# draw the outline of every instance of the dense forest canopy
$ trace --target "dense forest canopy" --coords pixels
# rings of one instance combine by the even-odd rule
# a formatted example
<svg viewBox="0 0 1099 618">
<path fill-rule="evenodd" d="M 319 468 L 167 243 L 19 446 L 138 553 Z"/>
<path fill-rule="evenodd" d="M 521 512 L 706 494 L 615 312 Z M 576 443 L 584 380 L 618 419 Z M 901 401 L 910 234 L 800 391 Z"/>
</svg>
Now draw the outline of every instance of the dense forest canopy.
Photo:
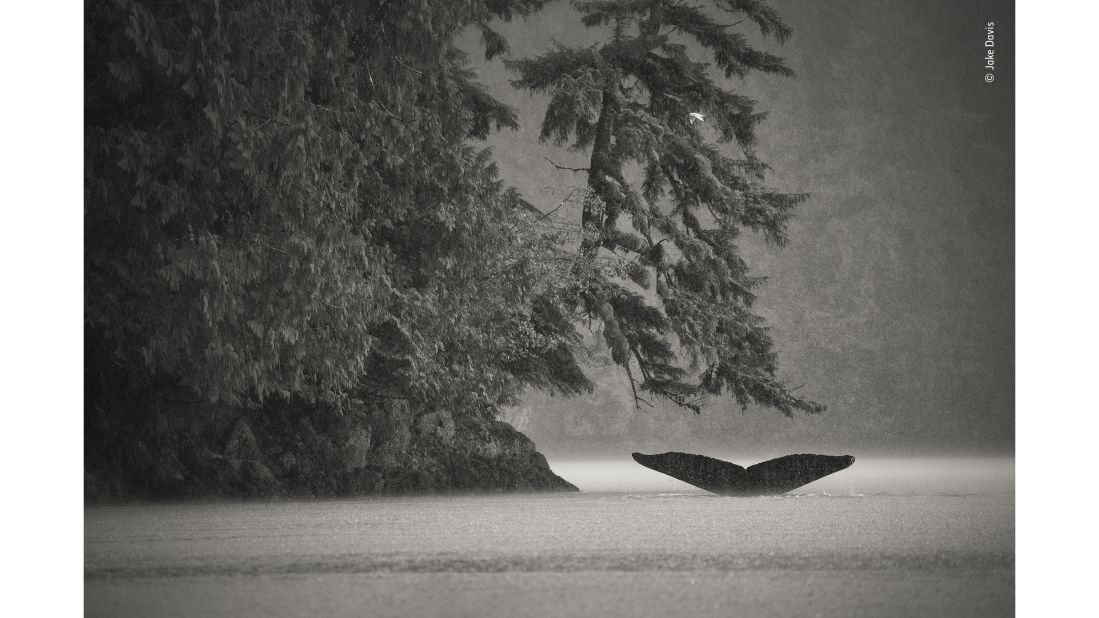
<svg viewBox="0 0 1099 618">
<path fill-rule="evenodd" d="M 576 3 L 588 26 L 608 28 L 608 42 L 596 49 L 556 49 L 539 58 L 515 63 L 521 87 L 553 93 L 543 136 L 592 150 L 580 252 L 563 257 L 560 237 L 541 231 L 539 214 L 498 176 L 490 151 L 477 143 L 492 131 L 515 126 L 515 114 L 480 87 L 453 38 L 468 27 L 480 30 L 486 60 L 507 52 L 507 43 L 490 25 L 540 9 L 543 0 L 190 2 L 112 0 L 85 4 L 85 379 L 91 394 L 179 385 L 210 401 L 253 406 L 274 398 L 338 404 L 352 398 L 399 398 L 460 408 L 510 403 L 527 386 L 574 394 L 590 387 L 575 357 L 578 315 L 598 320 L 616 362 L 643 375 L 640 387 L 694 409 L 705 396 L 725 392 L 782 410 L 820 411 L 819 405 L 794 396 L 775 376 L 775 357 L 763 322 L 750 311 L 754 281 L 733 243 L 743 227 L 783 242 L 786 218 L 802 198 L 764 185 L 766 166 L 751 153 L 752 127 L 762 118 L 748 98 L 722 89 L 674 37 L 688 35 L 710 50 L 727 77 L 754 71 L 788 74 L 780 59 L 750 47 L 742 36 L 704 10 L 669 0 Z M 723 0 L 715 5 L 751 20 L 763 34 L 783 40 L 790 31 L 765 3 Z M 735 158 L 705 138 L 709 126 L 740 144 L 744 157 Z M 658 301 L 628 289 L 618 275 L 655 289 Z M 625 177 L 631 162 L 645 168 L 639 190 Z M 594 267 L 608 253 L 628 259 L 610 268 Z M 689 112 L 705 113 L 705 125 L 690 122 Z"/>
<path fill-rule="evenodd" d="M 414 397 L 453 403 L 494 403 L 508 399 L 525 383 L 573 392 L 588 385 L 568 351 L 573 332 L 558 306 L 533 298 L 546 287 L 538 258 L 553 242 L 532 232 L 530 207 L 498 178 L 488 150 L 475 144 L 491 130 L 515 125 L 512 111 L 485 94 L 451 39 L 466 26 L 482 28 L 488 58 L 507 49 L 487 23 L 526 13 L 542 4 L 534 0 L 428 3 L 291 0 L 277 3 L 91 2 L 86 5 L 85 323 L 89 381 L 106 385 L 113 370 L 132 380 L 174 380 L 211 400 L 250 405 L 274 397 L 338 403 L 349 396 Z"/>
</svg>

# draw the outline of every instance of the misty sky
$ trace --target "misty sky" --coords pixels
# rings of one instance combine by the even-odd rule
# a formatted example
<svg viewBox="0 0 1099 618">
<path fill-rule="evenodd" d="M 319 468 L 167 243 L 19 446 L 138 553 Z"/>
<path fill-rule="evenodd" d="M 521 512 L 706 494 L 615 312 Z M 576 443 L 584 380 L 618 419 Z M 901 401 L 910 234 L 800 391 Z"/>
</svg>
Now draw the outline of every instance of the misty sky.
<svg viewBox="0 0 1099 618">
<path fill-rule="evenodd" d="M 633 450 L 776 453 L 810 449 L 821 452 L 1012 452 L 1014 440 L 1014 277 L 1012 2 L 954 2 L 777 0 L 772 2 L 795 32 L 786 45 L 767 44 L 767 49 L 784 57 L 798 75 L 793 79 L 755 76 L 730 82 L 732 88 L 759 101 L 769 116 L 759 130 L 759 154 L 775 168 L 768 181 L 782 189 L 813 194 L 790 226 L 790 245 L 780 249 L 746 237 L 742 248 L 756 275 L 768 276 L 755 309 L 769 319 L 780 356 L 780 376 L 830 408 L 820 416 L 787 418 L 769 409 L 751 409 L 744 414 L 731 400 L 714 400 L 699 416 L 667 406 L 634 410 L 626 378 L 607 368 L 597 373 L 603 383 L 594 395 L 564 402 L 533 396 L 509 418 L 548 454 L 588 453 L 615 457 Z M 556 170 L 542 158 L 548 156 L 565 165 L 586 166 L 585 153 L 572 153 L 537 142 L 546 99 L 511 89 L 501 63 L 473 59 L 482 80 L 496 96 L 518 109 L 521 128 L 492 138 L 503 177 L 543 210 L 554 206 L 569 186 L 584 184 L 582 176 Z M 566 2 L 557 2 L 530 19 L 503 26 L 515 58 L 541 53 L 555 40 L 571 45 L 596 43 L 599 32 L 583 28 Z M 996 82 L 984 82 L 985 23 L 996 22 Z"/>
</svg>

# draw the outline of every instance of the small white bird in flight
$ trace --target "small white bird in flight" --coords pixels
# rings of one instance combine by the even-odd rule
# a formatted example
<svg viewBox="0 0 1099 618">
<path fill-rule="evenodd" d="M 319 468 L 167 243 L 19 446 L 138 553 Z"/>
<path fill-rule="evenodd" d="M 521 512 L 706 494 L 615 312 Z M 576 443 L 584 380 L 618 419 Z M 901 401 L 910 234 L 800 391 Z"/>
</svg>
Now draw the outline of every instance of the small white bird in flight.
<svg viewBox="0 0 1099 618">
<path fill-rule="evenodd" d="M 690 120 L 690 124 L 693 124 L 696 120 L 700 122 L 704 122 L 705 120 L 703 113 L 693 112 L 689 114 Z"/>
</svg>

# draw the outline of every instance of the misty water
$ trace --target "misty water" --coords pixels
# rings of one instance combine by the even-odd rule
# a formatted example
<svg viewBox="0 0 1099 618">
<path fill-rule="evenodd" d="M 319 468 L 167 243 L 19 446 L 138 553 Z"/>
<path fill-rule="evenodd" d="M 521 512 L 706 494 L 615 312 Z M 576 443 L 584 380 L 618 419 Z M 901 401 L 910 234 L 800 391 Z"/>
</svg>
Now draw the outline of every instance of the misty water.
<svg viewBox="0 0 1099 618">
<path fill-rule="evenodd" d="M 457 496 L 287 502 L 102 506 L 85 508 L 85 610 L 89 616 L 259 616 L 263 615 L 430 616 L 731 616 L 928 616 L 1010 615 L 1014 608 L 1014 461 L 1010 459 L 859 459 L 854 466 L 781 497 L 727 498 L 707 494 L 628 461 L 550 461 L 555 471 L 581 488 L 582 493 Z"/>
</svg>

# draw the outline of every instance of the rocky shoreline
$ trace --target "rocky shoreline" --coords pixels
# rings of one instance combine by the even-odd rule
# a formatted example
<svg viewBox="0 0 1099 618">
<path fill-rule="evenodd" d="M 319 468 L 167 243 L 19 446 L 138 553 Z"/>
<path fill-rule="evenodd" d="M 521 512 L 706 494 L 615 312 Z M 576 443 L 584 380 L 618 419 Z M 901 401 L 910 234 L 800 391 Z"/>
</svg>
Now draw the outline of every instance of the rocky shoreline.
<svg viewBox="0 0 1099 618">
<path fill-rule="evenodd" d="M 86 412 L 84 494 L 86 503 L 138 500 L 296 498 L 426 493 L 528 491 L 577 491 L 576 487 L 554 474 L 531 440 L 505 422 L 496 419 L 489 409 L 458 414 L 442 409 L 415 409 L 405 401 L 396 400 L 377 405 L 358 403 L 340 411 L 321 406 L 269 405 L 257 410 L 241 410 L 194 403 L 160 404 L 149 409 L 110 414 L 97 405 Z"/>
</svg>

